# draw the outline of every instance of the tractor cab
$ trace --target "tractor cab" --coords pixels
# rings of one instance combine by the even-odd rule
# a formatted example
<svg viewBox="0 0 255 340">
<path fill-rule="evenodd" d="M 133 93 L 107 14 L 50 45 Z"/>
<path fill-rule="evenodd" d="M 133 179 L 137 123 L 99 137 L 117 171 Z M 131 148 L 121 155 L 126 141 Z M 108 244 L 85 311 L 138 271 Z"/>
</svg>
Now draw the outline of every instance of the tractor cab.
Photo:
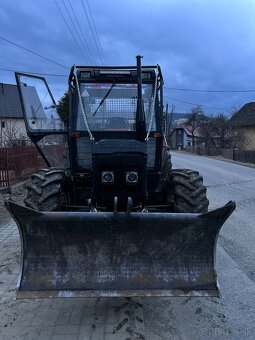
<svg viewBox="0 0 255 340">
<path fill-rule="evenodd" d="M 162 78 L 159 66 L 145 67 L 140 66 L 140 57 L 138 57 L 138 67 L 73 67 L 70 74 L 69 81 L 70 105 L 72 114 L 69 121 L 70 129 L 70 148 L 73 152 L 71 164 L 74 173 L 75 189 L 75 197 L 88 198 L 91 194 L 83 189 L 90 186 L 92 192 L 92 205 L 106 206 L 108 210 L 118 209 L 123 211 L 127 209 L 128 199 L 132 199 L 132 204 L 145 206 L 151 186 L 147 184 L 147 176 L 151 177 L 150 183 L 154 185 L 154 191 L 157 184 L 161 167 L 161 158 L 163 142 L 162 131 L 163 112 L 162 101 Z"/>
<path fill-rule="evenodd" d="M 141 56 L 137 56 L 137 66 L 102 67 L 72 66 L 69 77 L 69 90 L 62 98 L 68 106 L 63 113 L 63 105 L 57 105 L 49 88 L 44 78 L 25 74 L 16 74 L 24 112 L 28 134 L 37 147 L 48 166 L 65 167 L 70 174 L 67 188 L 70 203 L 76 205 L 86 205 L 87 200 L 91 200 L 92 207 L 102 206 L 111 211 L 115 208 L 122 211 L 127 209 L 128 199 L 132 200 L 132 205 L 145 207 L 150 193 L 155 192 L 159 182 L 162 165 L 163 135 L 162 127 L 163 123 L 163 79 L 159 66 L 141 66 Z"/>
</svg>

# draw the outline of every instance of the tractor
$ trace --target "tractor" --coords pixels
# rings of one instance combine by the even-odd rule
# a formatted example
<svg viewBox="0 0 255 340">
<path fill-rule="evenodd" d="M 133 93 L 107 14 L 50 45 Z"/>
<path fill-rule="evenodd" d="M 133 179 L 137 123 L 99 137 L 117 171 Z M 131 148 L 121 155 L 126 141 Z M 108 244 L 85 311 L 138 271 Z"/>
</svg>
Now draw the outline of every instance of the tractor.
<svg viewBox="0 0 255 340">
<path fill-rule="evenodd" d="M 70 71 L 68 90 L 60 103 L 56 104 L 45 78 L 16 72 L 16 78 L 28 135 L 47 165 L 33 174 L 27 188 L 27 196 L 22 206 L 9 199 L 6 205 L 18 225 L 22 246 L 22 263 L 17 295 L 21 298 L 114 296 L 219 296 L 215 267 L 215 251 L 219 230 L 235 208 L 235 203 L 231 201 L 222 207 L 208 212 L 209 203 L 202 177 L 196 170 L 172 168 L 171 156 L 167 138 L 169 126 L 164 110 L 163 98 L 163 78 L 160 66 L 141 66 L 141 56 L 136 56 L 136 66 L 73 66 Z"/>
</svg>

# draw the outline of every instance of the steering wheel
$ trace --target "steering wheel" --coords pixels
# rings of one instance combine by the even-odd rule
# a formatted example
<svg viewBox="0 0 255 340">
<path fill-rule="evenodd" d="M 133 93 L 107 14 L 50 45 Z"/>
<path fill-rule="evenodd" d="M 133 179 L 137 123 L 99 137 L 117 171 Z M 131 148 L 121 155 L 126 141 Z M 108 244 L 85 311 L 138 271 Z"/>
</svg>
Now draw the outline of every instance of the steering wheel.
<svg viewBox="0 0 255 340">
<path fill-rule="evenodd" d="M 128 130 L 129 128 L 129 124 L 128 120 L 125 119 L 121 117 L 112 117 L 107 120 L 105 125 L 106 129 L 123 129 Z"/>
</svg>

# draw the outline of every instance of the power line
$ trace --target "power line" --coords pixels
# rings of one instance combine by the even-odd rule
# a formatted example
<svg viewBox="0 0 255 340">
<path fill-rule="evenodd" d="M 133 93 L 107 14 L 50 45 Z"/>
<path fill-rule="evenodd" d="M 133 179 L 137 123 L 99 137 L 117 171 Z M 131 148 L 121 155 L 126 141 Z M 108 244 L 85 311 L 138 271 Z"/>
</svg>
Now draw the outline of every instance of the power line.
<svg viewBox="0 0 255 340">
<path fill-rule="evenodd" d="M 166 96 L 164 94 L 164 97 L 177 101 L 183 103 L 192 105 L 199 106 L 212 109 L 221 110 L 227 110 L 227 108 L 213 107 L 205 105 L 194 103 L 189 102 L 178 99 L 172 97 Z"/>
<path fill-rule="evenodd" d="M 242 93 L 255 92 L 255 89 L 245 90 L 210 90 L 194 89 L 180 88 L 166 87 L 167 86 L 163 87 L 166 89 L 178 91 L 194 92 L 198 92 L 215 93 Z"/>
<path fill-rule="evenodd" d="M 19 71 L 12 69 L 10 69 L 0 68 L 0 71 L 13 72 L 25 73 L 29 74 L 45 76 L 62 77 L 68 77 L 68 75 L 54 74 L 49 73 L 31 72 L 23 71 Z M 199 106 L 212 109 L 221 110 L 230 110 L 226 108 L 213 107 L 205 105 L 194 103 L 189 102 L 178 99 L 168 96 L 166 96 L 164 95 L 165 98 L 168 98 L 172 100 L 180 102 L 186 104 L 190 105 Z"/>
<path fill-rule="evenodd" d="M 24 50 L 39 57 L 48 61 L 62 67 L 66 69 L 67 69 L 69 68 L 53 60 L 43 56 L 41 54 L 34 52 L 31 50 L 23 46 L 9 40 L 1 36 L 0 35 L 0 39 L 1 39 L 7 42 Z"/>
<path fill-rule="evenodd" d="M 104 64 L 100 51 L 99 47 L 98 46 L 96 38 L 93 30 L 92 25 L 89 18 L 86 8 L 84 4 L 83 0 L 81 0 L 81 3 L 85 14 L 88 22 L 89 24 L 90 30 L 92 34 L 93 39 L 94 41 L 99 54 L 99 56 L 101 60 L 102 64 Z"/>
<path fill-rule="evenodd" d="M 90 62 L 91 64 L 91 52 L 88 44 L 86 39 L 84 35 L 81 27 L 74 10 L 72 5 L 70 1 L 71 0 L 68 0 L 69 5 L 71 9 L 77 25 L 79 29 L 84 42 L 86 46 L 86 48 L 83 43 L 83 46 L 85 51 L 87 55 Z M 87 51 L 86 49 L 87 47 Z M 82 39 L 81 40 L 82 42 Z"/>
<path fill-rule="evenodd" d="M 58 9 L 58 10 L 60 13 L 69 31 L 73 38 L 73 40 L 75 43 L 82 56 L 85 57 L 83 54 L 83 53 L 73 33 L 70 27 L 63 14 L 57 2 L 57 0 L 55 0 L 55 3 Z"/>
<path fill-rule="evenodd" d="M 88 55 L 86 49 L 84 49 L 84 46 L 79 33 L 70 14 L 70 13 L 64 1 L 65 0 L 62 0 L 62 2 L 64 6 L 70 20 L 76 33 L 76 37 L 77 35 L 80 41 L 82 47 L 83 45 L 83 48 L 85 51 L 87 55 L 87 59 L 88 57 Z M 86 59 L 85 55 L 84 54 L 80 48 L 82 54 L 85 59 Z"/>
<path fill-rule="evenodd" d="M 89 58 L 86 50 L 84 47 L 83 43 L 81 39 L 81 37 L 76 27 L 69 11 L 64 0 L 62 0 L 62 2 L 66 10 L 68 16 L 71 22 L 76 33 L 76 35 L 80 41 L 81 45 L 82 48 L 82 45 L 87 55 L 87 58 L 80 47 L 80 50 L 81 52 L 84 58 L 84 59 Z M 87 60 L 88 62 L 88 59 Z"/>
<path fill-rule="evenodd" d="M 99 47 L 103 60 L 103 66 L 105 63 L 105 59 L 103 51 L 99 37 L 96 27 L 92 13 L 88 0 L 86 0 L 87 5 L 89 10 L 90 16 L 92 20 L 92 25 L 93 23 L 94 30 L 96 34 L 97 39 Z"/>
<path fill-rule="evenodd" d="M 47 73 L 31 72 L 23 71 L 19 71 L 12 69 L 8 69 L 0 68 L 0 71 L 15 72 L 24 73 L 36 75 L 48 76 L 59 77 L 65 77 L 65 78 L 69 76 L 67 75 L 55 74 Z"/>
</svg>

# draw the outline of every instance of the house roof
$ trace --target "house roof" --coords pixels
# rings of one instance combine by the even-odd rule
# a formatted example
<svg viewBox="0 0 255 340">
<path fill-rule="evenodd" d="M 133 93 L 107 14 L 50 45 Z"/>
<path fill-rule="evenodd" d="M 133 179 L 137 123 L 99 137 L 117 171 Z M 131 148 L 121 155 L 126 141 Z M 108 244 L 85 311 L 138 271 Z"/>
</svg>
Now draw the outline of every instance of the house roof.
<svg viewBox="0 0 255 340">
<path fill-rule="evenodd" d="M 244 106 L 231 117 L 231 122 L 236 126 L 240 126 L 255 125 L 255 102 L 251 102 L 244 105 Z"/>
<path fill-rule="evenodd" d="M 23 118 L 23 115 L 20 101 L 17 86 L 12 84 L 6 84 L 0 83 L 0 118 Z"/>
<path fill-rule="evenodd" d="M 188 136 L 192 137 L 192 132 L 191 128 L 187 125 L 187 120 L 186 122 L 182 122 L 177 125 L 176 129 L 183 129 L 187 135 Z M 194 132 L 194 137 L 201 137 L 201 134 L 199 130 L 201 129 L 197 128 L 196 128 Z"/>
</svg>

